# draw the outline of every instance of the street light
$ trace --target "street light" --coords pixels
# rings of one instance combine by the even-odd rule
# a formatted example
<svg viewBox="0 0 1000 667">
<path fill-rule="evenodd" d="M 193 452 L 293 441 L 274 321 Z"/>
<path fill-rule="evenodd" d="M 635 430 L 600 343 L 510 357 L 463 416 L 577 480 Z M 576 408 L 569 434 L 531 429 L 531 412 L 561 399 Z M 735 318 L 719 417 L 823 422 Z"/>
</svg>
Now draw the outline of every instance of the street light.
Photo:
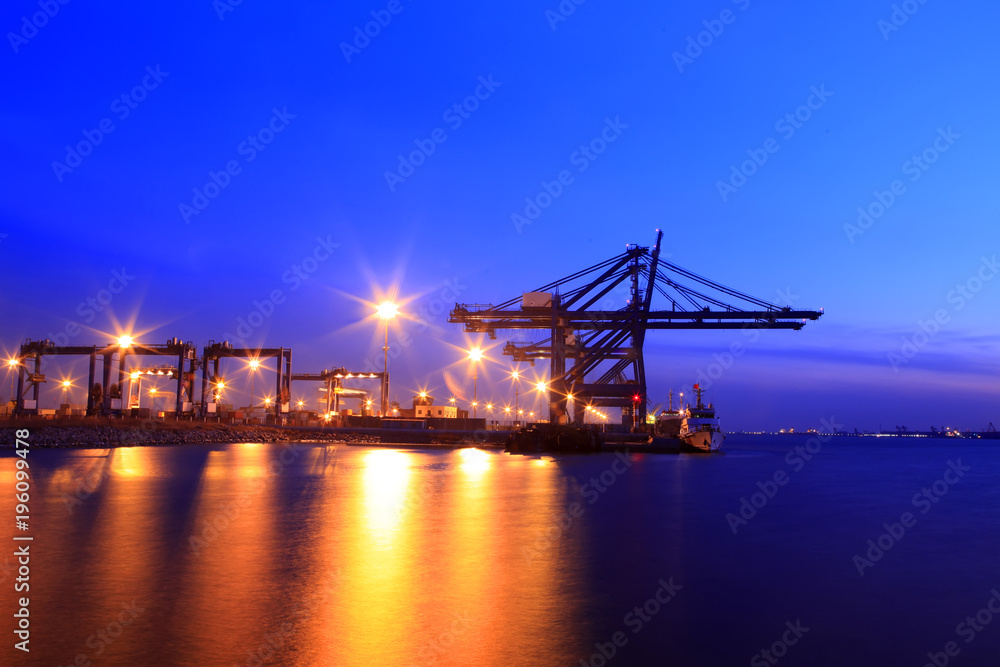
<svg viewBox="0 0 1000 667">
<path fill-rule="evenodd" d="M 515 386 L 515 415 L 520 415 L 523 413 L 518 409 L 519 405 L 519 384 L 520 374 L 518 370 L 513 370 L 511 373 L 511 377 L 514 382 Z"/>
<path fill-rule="evenodd" d="M 12 358 L 7 359 L 7 364 L 8 368 L 11 373 L 10 396 L 11 401 L 15 400 L 14 399 L 14 375 L 13 373 L 14 369 L 19 367 L 20 363 L 19 358 Z"/>
<path fill-rule="evenodd" d="M 389 321 L 397 315 L 398 311 L 398 307 L 390 301 L 384 301 L 377 306 L 377 315 L 385 324 L 384 365 L 384 375 L 382 385 L 381 410 L 381 416 L 387 416 L 386 407 L 388 392 L 388 343 Z"/>
<path fill-rule="evenodd" d="M 251 386 L 250 409 L 252 412 L 254 405 L 254 377 L 259 368 L 260 364 L 259 360 L 255 359 L 251 359 L 249 363 L 251 379 Z"/>
<path fill-rule="evenodd" d="M 472 361 L 474 376 L 474 396 L 473 400 L 474 418 L 477 418 L 477 386 L 478 372 L 477 363 L 483 358 L 483 354 L 480 348 L 473 348 L 468 353 L 468 358 Z"/>
<path fill-rule="evenodd" d="M 547 387 L 546 383 L 542 381 L 538 381 L 535 386 L 539 394 L 539 408 L 540 420 L 542 415 L 541 404 L 541 400 L 542 394 L 546 391 Z"/>
<path fill-rule="evenodd" d="M 119 377 L 121 381 L 123 369 L 122 365 L 127 354 L 127 350 L 133 345 L 133 338 L 129 335 L 122 335 L 117 338 L 117 344 L 120 348 L 118 353 L 119 359 Z"/>
</svg>

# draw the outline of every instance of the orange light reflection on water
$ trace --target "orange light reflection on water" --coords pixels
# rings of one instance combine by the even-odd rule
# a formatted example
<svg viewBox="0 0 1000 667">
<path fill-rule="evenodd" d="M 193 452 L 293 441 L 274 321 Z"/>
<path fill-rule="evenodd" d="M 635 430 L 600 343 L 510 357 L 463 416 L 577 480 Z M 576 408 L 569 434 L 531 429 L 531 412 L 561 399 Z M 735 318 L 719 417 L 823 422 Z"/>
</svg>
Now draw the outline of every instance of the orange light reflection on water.
<svg viewBox="0 0 1000 667">
<path fill-rule="evenodd" d="M 312 638 L 306 644 L 324 646 L 326 655 L 315 664 L 359 665 L 400 664 L 403 654 L 397 652 L 414 630 L 415 616 L 413 608 L 415 579 L 414 560 L 420 557 L 418 548 L 414 543 L 415 516 L 410 497 L 413 454 L 394 450 L 371 450 L 359 456 L 360 474 L 346 479 L 351 486 L 333 510 L 342 513 L 338 534 L 330 537 L 329 549 L 333 551 L 332 559 L 338 563 L 339 581 L 329 612 L 330 625 L 311 623 Z M 333 642 L 331 632 L 337 636 Z"/>
<path fill-rule="evenodd" d="M 282 511 L 275 499 L 286 472 L 276 458 L 281 449 L 239 442 L 210 453 L 205 464 L 189 527 L 184 536 L 187 568 L 180 593 L 185 602 L 185 613 L 178 617 L 176 631 L 201 654 L 247 659 L 246 649 L 260 644 L 260 636 L 275 627 L 276 607 L 267 603 L 274 590 L 282 585 L 278 572 L 282 526 Z"/>
<path fill-rule="evenodd" d="M 365 455 L 363 476 L 364 490 L 364 516 L 371 538 L 376 546 L 390 550 L 394 548 L 393 540 L 403 518 L 403 508 L 407 495 L 412 454 L 391 450 L 374 450 Z"/>
<path fill-rule="evenodd" d="M 162 521 L 154 494 L 150 489 L 151 472 L 155 467 L 156 452 L 150 448 L 127 447 L 107 450 L 81 450 L 69 480 L 60 475 L 64 498 L 77 498 L 77 504 L 58 503 L 72 512 L 56 514 L 53 519 L 68 522 L 64 529 L 49 532 L 57 542 L 46 546 L 46 552 L 62 555 L 54 560 L 60 566 L 53 572 L 38 571 L 36 578 L 57 590 L 68 584 L 84 586 L 78 597 L 92 606 L 96 617 L 114 619 L 123 611 L 123 603 L 135 602 L 135 608 L 144 608 L 158 595 L 158 575 L 164 559 Z M 113 646 L 114 655 L 119 657 L 138 654 L 143 650 L 143 630 L 122 633 Z M 44 618 L 58 618 L 70 602 L 63 599 L 37 595 L 38 615 Z M 72 630 L 68 639 L 73 645 L 84 648 L 94 628 L 80 627 Z M 148 618 L 130 617 L 136 628 L 148 627 Z M 91 524 L 81 518 L 96 508 L 100 508 Z"/>
<path fill-rule="evenodd" d="M 308 650 L 300 664 L 321 665 L 429 664 L 458 665 L 539 664 L 565 650 L 578 630 L 565 590 L 566 574 L 579 566 L 574 541 L 556 542 L 527 559 L 524 549 L 551 527 L 566 501 L 566 482 L 557 466 L 524 459 L 496 464 L 500 454 L 469 448 L 447 454 L 384 450 L 352 453 L 358 474 L 339 477 L 337 493 L 325 492 L 330 501 L 322 538 L 324 552 L 313 555 L 317 588 L 325 586 L 331 571 L 340 574 L 328 604 L 305 624 L 299 639 Z"/>
<path fill-rule="evenodd" d="M 85 507 L 68 516 L 53 534 L 67 537 L 51 550 L 74 567 L 44 574 L 57 590 L 75 590 L 101 608 L 67 644 L 75 648 L 126 599 L 152 600 L 142 621 L 114 644 L 114 658 L 141 654 L 153 640 L 159 650 L 177 650 L 178 664 L 199 655 L 203 664 L 245 664 L 269 640 L 281 643 L 264 663 L 326 666 L 553 664 L 572 651 L 584 629 L 577 612 L 586 605 L 573 581 L 585 564 L 586 526 L 581 520 L 562 530 L 559 519 L 575 496 L 558 460 L 519 457 L 471 448 L 451 452 L 306 446 L 282 467 L 288 446 L 232 444 L 206 450 L 153 448 L 105 450 L 69 463 L 74 477 L 50 485 L 49 494 L 69 493 L 77 471 L 90 471 L 101 488 Z M 117 664 L 150 664 L 135 659 Z"/>
</svg>

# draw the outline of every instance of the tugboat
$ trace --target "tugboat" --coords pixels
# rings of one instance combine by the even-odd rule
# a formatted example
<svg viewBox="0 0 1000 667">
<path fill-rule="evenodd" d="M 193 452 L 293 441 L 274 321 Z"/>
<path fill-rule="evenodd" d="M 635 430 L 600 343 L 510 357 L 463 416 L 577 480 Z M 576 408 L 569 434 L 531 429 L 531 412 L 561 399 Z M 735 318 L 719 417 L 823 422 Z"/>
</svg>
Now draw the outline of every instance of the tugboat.
<svg viewBox="0 0 1000 667">
<path fill-rule="evenodd" d="M 693 386 L 697 397 L 697 404 L 695 408 L 687 407 L 680 430 L 681 447 L 682 451 L 695 452 L 713 452 L 719 450 L 725 437 L 721 430 L 719 420 L 712 404 L 705 406 L 702 400 L 703 391 L 698 383 Z"/>
<path fill-rule="evenodd" d="M 552 452 L 596 453 L 601 451 L 601 435 L 597 432 L 587 428 L 545 423 L 535 423 L 513 432 L 507 438 L 504 451 L 513 454 Z"/>
</svg>

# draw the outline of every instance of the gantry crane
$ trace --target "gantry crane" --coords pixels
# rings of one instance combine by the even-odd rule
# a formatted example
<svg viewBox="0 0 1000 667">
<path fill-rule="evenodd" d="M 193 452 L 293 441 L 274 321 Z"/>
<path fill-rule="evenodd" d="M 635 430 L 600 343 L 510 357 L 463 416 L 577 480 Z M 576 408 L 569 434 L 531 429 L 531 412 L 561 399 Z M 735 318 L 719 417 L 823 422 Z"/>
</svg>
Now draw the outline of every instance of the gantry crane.
<svg viewBox="0 0 1000 667">
<path fill-rule="evenodd" d="M 116 356 L 118 360 L 117 384 L 120 388 L 124 386 L 128 356 L 165 356 L 176 360 L 176 373 L 169 378 L 176 383 L 175 400 L 175 412 L 179 415 L 190 411 L 194 393 L 194 376 L 197 365 L 196 348 L 192 342 L 185 342 L 177 338 L 171 338 L 164 344 L 146 344 L 133 341 L 125 335 L 116 342 L 100 346 L 59 346 L 47 339 L 36 341 L 28 339 L 21 345 L 18 355 L 18 378 L 14 412 L 18 415 L 38 410 L 40 385 L 45 382 L 45 376 L 42 372 L 44 356 L 90 356 L 87 390 L 87 414 L 108 414 L 113 409 L 122 409 L 128 405 L 120 403 L 118 408 L 113 408 L 116 401 L 108 390 L 111 384 L 113 363 Z M 103 376 L 101 405 L 97 404 L 94 390 L 98 355 L 103 358 L 102 369 Z M 31 365 L 31 372 L 26 374 L 29 361 Z M 31 400 L 25 396 L 29 391 L 32 395 Z"/>
<path fill-rule="evenodd" d="M 466 333 L 485 333 L 494 340 L 499 332 L 528 329 L 549 331 L 548 339 L 532 343 L 507 342 L 502 351 L 517 361 L 550 360 L 549 406 L 551 422 L 564 422 L 572 404 L 575 423 L 583 423 L 582 406 L 622 407 L 625 417 L 632 417 L 636 423 L 645 423 L 647 399 L 643 346 L 648 329 L 729 329 L 750 327 L 760 329 L 801 329 L 807 320 L 817 320 L 823 312 L 779 306 L 724 286 L 671 263 L 659 256 L 663 233 L 658 229 L 653 249 L 629 244 L 624 253 L 498 305 L 457 304 L 449 316 L 449 322 L 464 324 Z M 628 293 L 627 305 L 613 310 L 607 306 L 613 291 Z M 654 291 L 668 300 L 670 310 L 652 310 Z"/>
<path fill-rule="evenodd" d="M 329 414 L 333 412 L 339 414 L 341 396 L 362 399 L 362 413 L 370 411 L 370 401 L 366 400 L 368 396 L 368 392 L 361 390 L 345 389 L 342 384 L 346 380 L 378 380 L 384 396 L 385 389 L 388 377 L 386 373 L 366 373 L 354 372 L 342 367 L 332 369 L 325 369 L 319 373 L 300 373 L 291 375 L 291 381 L 301 381 L 320 382 L 324 383 L 326 404 L 324 413 Z"/>
</svg>

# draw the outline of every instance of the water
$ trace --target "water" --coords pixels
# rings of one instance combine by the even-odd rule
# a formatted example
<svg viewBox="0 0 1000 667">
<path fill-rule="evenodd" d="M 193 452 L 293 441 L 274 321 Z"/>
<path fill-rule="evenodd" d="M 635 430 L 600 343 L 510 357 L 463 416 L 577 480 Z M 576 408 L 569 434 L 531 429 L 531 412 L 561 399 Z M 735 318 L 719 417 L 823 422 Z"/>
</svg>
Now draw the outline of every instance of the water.
<svg viewBox="0 0 1000 667">
<path fill-rule="evenodd" d="M 982 610 L 1000 584 L 1000 499 L 996 442 L 835 438 L 801 464 L 787 455 L 805 437 L 731 438 L 720 456 L 567 456 L 532 458 L 487 452 L 270 444 L 33 451 L 29 457 L 37 486 L 32 498 L 31 659 L 11 648 L 9 615 L 2 664 L 229 665 L 721 665 L 770 664 L 758 652 L 773 649 L 783 665 L 922 665 L 954 641 L 952 665 L 1000 665 L 1000 617 L 974 630 L 958 623 Z M 860 575 L 854 560 L 906 511 L 915 515 L 911 527 Z M 936 486 L 944 495 L 915 507 L 913 495 L 945 478 L 950 461 L 970 469 Z M 726 513 L 738 514 L 742 498 L 767 502 L 734 534 Z M 5 609 L 9 609 L 13 575 L 1 556 Z M 0 463 L 4 489 L 14 485 L 9 449 Z M 12 492 L 0 495 L 0 517 L 14 515 Z M 765 484 L 780 470 L 789 476 L 783 486 Z M 760 481 L 774 495 L 753 497 Z"/>
</svg>

